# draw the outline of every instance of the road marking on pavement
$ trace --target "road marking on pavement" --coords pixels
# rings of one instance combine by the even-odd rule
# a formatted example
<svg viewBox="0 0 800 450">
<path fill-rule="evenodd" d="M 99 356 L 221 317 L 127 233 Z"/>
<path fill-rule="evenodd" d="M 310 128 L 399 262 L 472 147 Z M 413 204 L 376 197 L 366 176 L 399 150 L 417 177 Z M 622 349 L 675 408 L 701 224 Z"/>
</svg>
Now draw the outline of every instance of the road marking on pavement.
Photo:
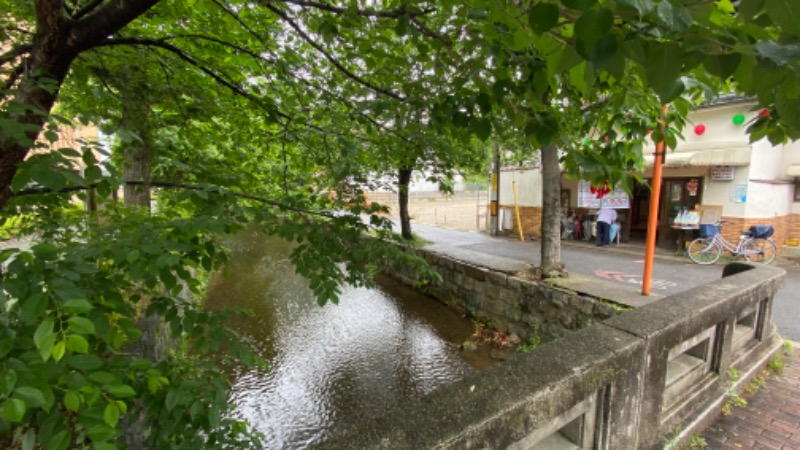
<svg viewBox="0 0 800 450">
<path fill-rule="evenodd" d="M 641 275 L 635 274 L 629 274 L 622 272 L 597 269 L 594 273 L 599 277 L 609 279 L 624 283 L 628 283 L 638 285 L 642 285 Z M 678 285 L 674 282 L 665 280 L 657 280 L 655 279 L 651 281 L 651 288 L 665 291 Z"/>
</svg>

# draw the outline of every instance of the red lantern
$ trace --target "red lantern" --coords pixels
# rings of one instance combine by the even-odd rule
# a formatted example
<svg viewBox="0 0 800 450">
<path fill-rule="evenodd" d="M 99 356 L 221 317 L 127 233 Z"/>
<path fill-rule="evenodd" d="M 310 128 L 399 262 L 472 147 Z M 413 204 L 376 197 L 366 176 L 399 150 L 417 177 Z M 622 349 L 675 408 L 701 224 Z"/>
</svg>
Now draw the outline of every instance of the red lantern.
<svg viewBox="0 0 800 450">
<path fill-rule="evenodd" d="M 760 111 L 758 115 L 760 119 L 761 118 L 766 118 L 770 116 L 770 110 L 765 108 Z"/>
<path fill-rule="evenodd" d="M 706 129 L 706 128 L 704 125 L 700 124 L 696 126 L 695 125 L 694 131 L 696 135 L 701 135 L 705 133 Z"/>
<path fill-rule="evenodd" d="M 604 181 L 603 185 L 599 188 L 595 188 L 594 185 L 590 186 L 590 192 L 595 195 L 596 199 L 601 199 L 606 195 L 611 192 L 610 187 L 609 189 L 608 181 Z"/>
</svg>

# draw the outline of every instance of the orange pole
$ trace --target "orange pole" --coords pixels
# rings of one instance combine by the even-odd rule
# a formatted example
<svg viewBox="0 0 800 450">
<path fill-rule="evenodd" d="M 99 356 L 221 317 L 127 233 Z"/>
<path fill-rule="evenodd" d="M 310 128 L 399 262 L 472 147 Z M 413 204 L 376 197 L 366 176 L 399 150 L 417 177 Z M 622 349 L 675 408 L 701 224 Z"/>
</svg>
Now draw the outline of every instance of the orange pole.
<svg viewBox="0 0 800 450">
<path fill-rule="evenodd" d="M 663 140 L 657 144 L 654 156 L 654 162 L 650 208 L 648 220 L 646 243 L 646 249 L 644 271 L 642 282 L 642 295 L 650 295 L 655 247 L 660 195 L 662 180 L 662 169 L 665 153 L 665 141 Z M 663 112 L 665 115 L 669 107 L 665 106 Z"/>
</svg>

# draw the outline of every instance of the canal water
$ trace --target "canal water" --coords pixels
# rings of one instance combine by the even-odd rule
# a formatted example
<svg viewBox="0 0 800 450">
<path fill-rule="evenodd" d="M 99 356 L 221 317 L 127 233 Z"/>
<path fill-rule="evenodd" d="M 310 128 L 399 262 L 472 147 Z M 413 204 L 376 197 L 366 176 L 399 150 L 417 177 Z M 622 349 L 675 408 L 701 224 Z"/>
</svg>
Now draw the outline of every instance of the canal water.
<svg viewBox="0 0 800 450">
<path fill-rule="evenodd" d="M 239 368 L 234 370 L 231 402 L 235 406 L 234 415 L 247 420 L 266 436 L 265 449 L 301 449 L 325 439 L 340 429 L 368 417 L 378 415 L 410 398 L 423 395 L 491 364 L 486 348 L 473 352 L 462 352 L 459 347 L 473 332 L 472 324 L 455 312 L 440 304 L 390 280 L 380 280 L 378 289 L 344 288 L 338 305 L 318 306 L 305 280 L 296 274 L 288 259 L 292 244 L 247 231 L 231 239 L 232 258 L 228 277 L 218 275 L 210 281 L 206 302 L 209 308 L 244 308 L 254 312 L 254 317 L 237 319 L 233 325 L 273 367 L 269 370 Z"/>
</svg>

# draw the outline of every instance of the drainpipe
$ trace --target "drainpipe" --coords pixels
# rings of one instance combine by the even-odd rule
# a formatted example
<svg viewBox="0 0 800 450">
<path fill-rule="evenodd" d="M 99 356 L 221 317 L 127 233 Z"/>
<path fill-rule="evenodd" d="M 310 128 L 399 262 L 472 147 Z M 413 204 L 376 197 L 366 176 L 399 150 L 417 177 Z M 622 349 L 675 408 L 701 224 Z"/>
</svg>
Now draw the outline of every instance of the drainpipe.
<svg viewBox="0 0 800 450">
<path fill-rule="evenodd" d="M 498 215 L 499 203 L 499 187 L 500 165 L 500 155 L 499 146 L 495 146 L 494 160 L 490 184 L 490 216 L 489 229 L 490 235 L 494 236 L 499 234 L 499 219 Z"/>
<path fill-rule="evenodd" d="M 665 158 L 665 140 L 661 140 L 657 145 L 654 155 L 654 163 L 650 207 L 647 230 L 645 261 L 641 293 L 646 296 L 650 295 L 655 248 L 656 233 L 657 229 L 660 194 L 662 181 L 662 168 Z M 668 106 L 665 105 L 662 115 L 662 125 L 665 125 L 663 117 L 668 111 Z"/>
</svg>

